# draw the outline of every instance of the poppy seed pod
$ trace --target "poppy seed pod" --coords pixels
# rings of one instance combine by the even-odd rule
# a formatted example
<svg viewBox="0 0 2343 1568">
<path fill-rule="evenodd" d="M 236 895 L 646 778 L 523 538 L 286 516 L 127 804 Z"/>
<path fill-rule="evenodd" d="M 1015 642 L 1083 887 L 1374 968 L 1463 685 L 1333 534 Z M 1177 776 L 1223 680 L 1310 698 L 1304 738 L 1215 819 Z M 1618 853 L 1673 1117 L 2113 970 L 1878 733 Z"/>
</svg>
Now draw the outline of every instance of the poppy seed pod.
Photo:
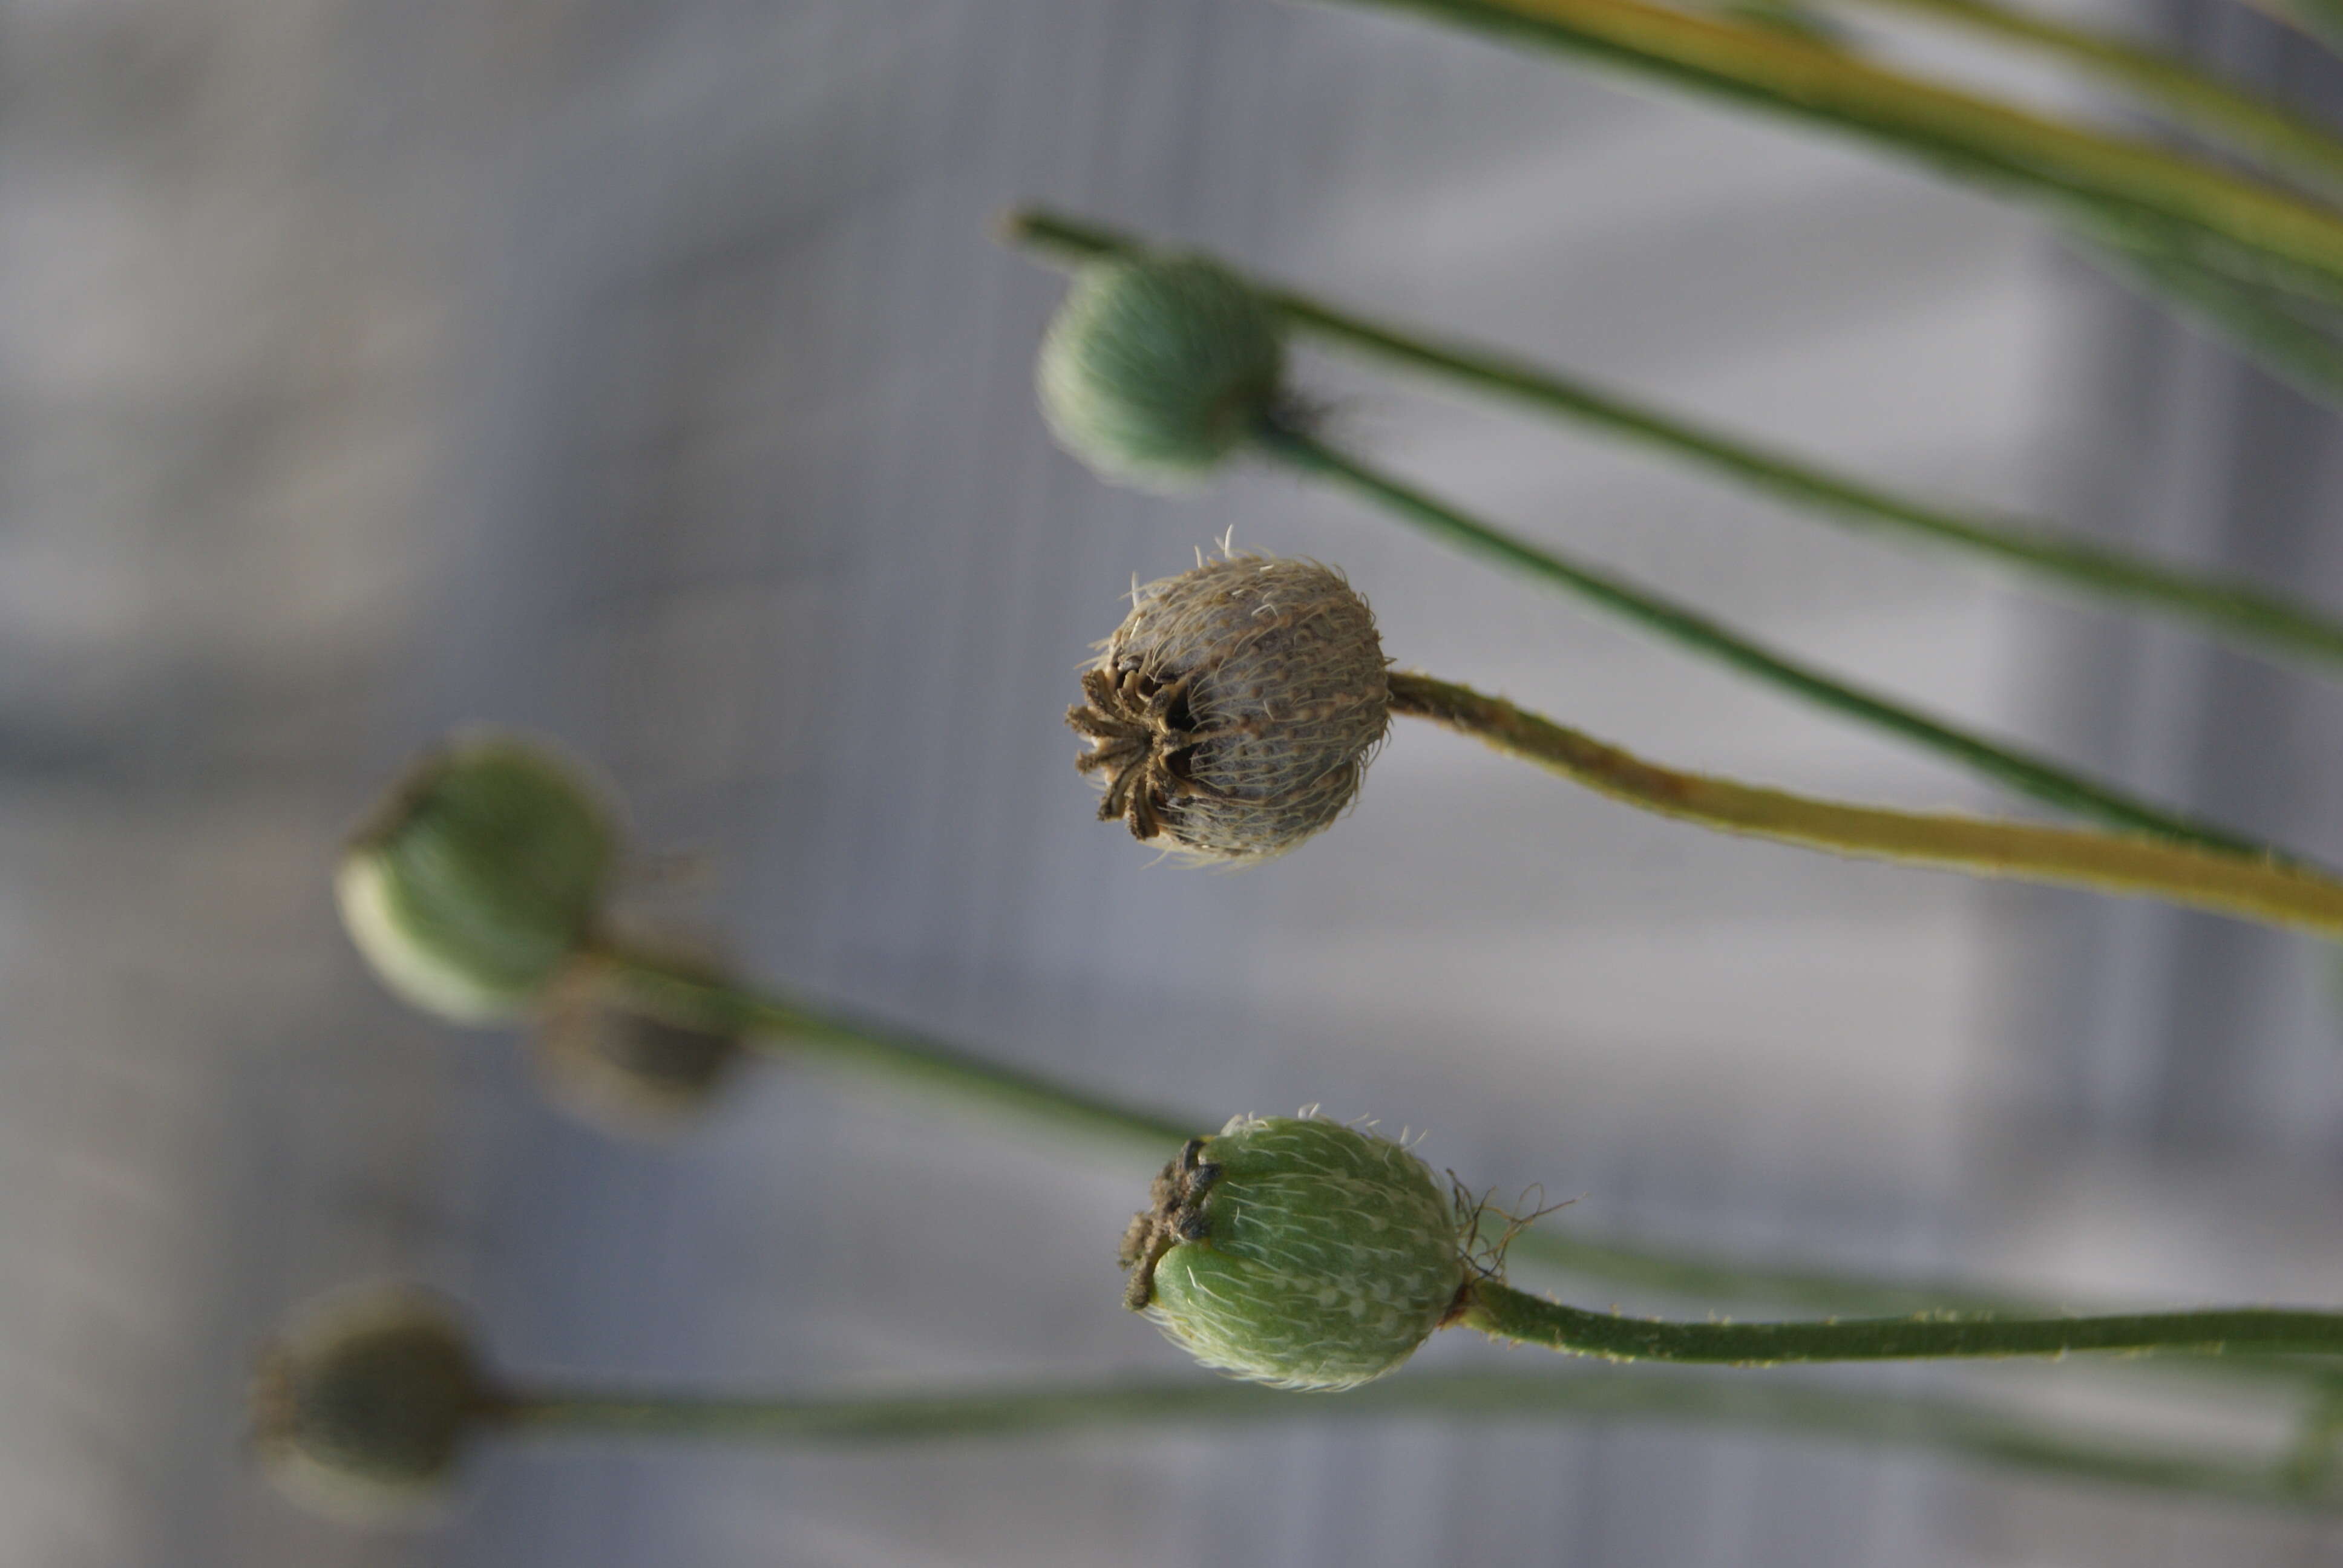
<svg viewBox="0 0 2343 1568">
<path fill-rule="evenodd" d="M 1331 824 L 1355 799 L 1367 760 L 1389 725 L 1386 664 L 1369 607 L 1337 573 L 1310 561 L 1233 555 L 1135 590 L 1133 608 L 1081 682 L 1088 702 L 1069 710 L 1068 723 L 1091 742 L 1076 764 L 1105 776 L 1101 820 L 1123 819 L 1141 840 L 1157 839 L 1202 858 L 1239 861 L 1282 853 Z"/>
<path fill-rule="evenodd" d="M 656 1138 L 669 1133 L 712 1100 L 746 1052 L 739 1036 L 677 1023 L 647 1012 L 597 965 L 573 964 L 546 991 L 535 1030 L 536 1060 L 549 1094 L 569 1111 L 608 1131 L 626 1136 Z M 695 957 L 671 959 L 673 970 L 719 984 L 724 977 L 717 967 Z"/>
<path fill-rule="evenodd" d="M 1202 257 L 1167 256 L 1091 263 L 1081 268 L 1044 337 L 1037 366 L 1037 387 L 1045 420 L 1060 444 L 1105 477 L 1151 488 L 1174 489 L 1198 481 L 1229 457 L 1276 407 L 1283 372 L 1283 343 L 1274 313 L 1247 284 L 1221 266 Z"/>
<path fill-rule="evenodd" d="M 297 1499 L 331 1513 L 367 1519 L 414 1512 L 443 1498 L 468 1430 L 495 1402 L 462 1327 L 444 1307 L 419 1292 L 395 1288 L 340 1295 L 314 1305 L 262 1353 L 250 1396 L 255 1452 L 273 1478 Z"/>
<path fill-rule="evenodd" d="M 1135 1216 L 1123 1241 L 1122 1261 L 1132 1272 L 1126 1301 L 1203 1362 L 1243 1378 L 1296 1389 L 1334 1391 L 1362 1384 L 1399 1366 L 1450 1315 L 1466 1282 L 1469 1221 L 1423 1161 L 1395 1141 L 1323 1119 L 1240 1117 L 1214 1137 L 1192 1140 L 1155 1180 L 1149 1208 Z"/>
<path fill-rule="evenodd" d="M 615 834 L 576 767 L 541 748 L 503 736 L 459 740 L 419 760 L 353 839 L 336 878 L 337 902 L 353 941 L 387 987 L 417 1007 L 462 1022 L 510 1019 L 526 1010 L 585 939 L 598 909 L 615 855 Z"/>
</svg>

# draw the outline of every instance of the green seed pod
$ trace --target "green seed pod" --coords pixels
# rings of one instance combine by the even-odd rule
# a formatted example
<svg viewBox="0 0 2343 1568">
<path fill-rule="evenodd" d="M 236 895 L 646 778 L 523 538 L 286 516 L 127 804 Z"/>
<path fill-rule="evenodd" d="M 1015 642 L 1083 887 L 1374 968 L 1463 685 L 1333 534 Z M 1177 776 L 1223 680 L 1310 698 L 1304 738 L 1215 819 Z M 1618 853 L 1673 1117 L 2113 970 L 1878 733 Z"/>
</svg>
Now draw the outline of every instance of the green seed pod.
<svg viewBox="0 0 2343 1568">
<path fill-rule="evenodd" d="M 1337 573 L 1310 561 L 1232 555 L 1136 590 L 1133 608 L 1081 681 L 1088 701 L 1069 710 L 1068 723 L 1091 742 L 1076 765 L 1106 779 L 1100 819 L 1122 819 L 1141 841 L 1158 839 L 1202 858 L 1238 861 L 1282 854 L 1332 823 L 1355 799 L 1368 759 L 1389 726 L 1387 666 L 1369 607 Z"/>
<path fill-rule="evenodd" d="M 393 1287 L 347 1293 L 313 1305 L 263 1352 L 250 1394 L 254 1452 L 272 1477 L 298 1501 L 342 1516 L 376 1520 L 424 1511 L 445 1498 L 461 1446 L 473 1422 L 494 1407 L 495 1396 L 480 1372 L 463 1328 L 444 1306 L 417 1292 Z"/>
<path fill-rule="evenodd" d="M 1093 263 L 1083 266 L 1043 338 L 1037 367 L 1037 386 L 1044 418 L 1060 444 L 1105 477 L 1155 489 L 1176 489 L 1199 481 L 1228 458 L 1277 407 L 1283 371 L 1283 343 L 1275 314 L 1247 284 L 1214 262 L 1201 257 L 1167 256 Z"/>
<path fill-rule="evenodd" d="M 1148 1209 L 1136 1215 L 1123 1242 L 1122 1261 L 1132 1272 L 1126 1301 L 1205 1363 L 1249 1380 L 1298 1389 L 1339 1391 L 1368 1382 L 1399 1366 L 1451 1313 L 1467 1280 L 1468 1221 L 1423 1161 L 1396 1142 L 1323 1119 L 1240 1118 L 1215 1137 L 1192 1140 L 1156 1179 Z"/>
<path fill-rule="evenodd" d="M 615 834 L 577 768 L 538 746 L 491 735 L 459 740 L 420 759 L 353 839 L 337 876 L 336 891 L 345 924 L 359 950 L 390 989 L 417 1007 L 462 1022 L 495 1021 L 524 1013 L 587 936 L 602 898 L 615 854 Z"/>
<path fill-rule="evenodd" d="M 708 1104 L 742 1059 L 746 1050 L 739 1036 L 688 1027 L 646 1014 L 593 963 L 572 965 L 548 989 L 535 1030 L 536 1058 L 541 1077 L 553 1099 L 584 1120 L 622 1137 L 664 1137 Z M 695 957 L 669 959 L 668 967 L 712 981 L 723 978 L 719 968 Z"/>
</svg>

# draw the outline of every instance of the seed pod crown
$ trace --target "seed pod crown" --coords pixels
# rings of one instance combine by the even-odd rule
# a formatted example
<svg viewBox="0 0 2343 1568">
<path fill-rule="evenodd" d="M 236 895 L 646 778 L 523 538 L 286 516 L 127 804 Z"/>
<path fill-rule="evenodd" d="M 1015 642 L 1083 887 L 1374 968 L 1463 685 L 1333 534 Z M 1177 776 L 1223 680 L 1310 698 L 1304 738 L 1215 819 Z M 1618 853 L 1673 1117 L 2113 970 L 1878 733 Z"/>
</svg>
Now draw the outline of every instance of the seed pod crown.
<svg viewBox="0 0 2343 1568">
<path fill-rule="evenodd" d="M 1280 854 L 1331 824 L 1355 798 L 1367 760 L 1389 725 L 1386 664 L 1369 607 L 1337 573 L 1310 561 L 1233 554 L 1135 590 L 1134 607 L 1081 682 L 1088 701 L 1069 710 L 1068 722 L 1091 742 L 1077 765 L 1105 779 L 1101 820 L 1124 819 L 1134 836 L 1212 859 L 1237 861 Z"/>
<path fill-rule="evenodd" d="M 1357 1128 L 1310 1117 L 1233 1120 L 1218 1136 L 1192 1140 L 1155 1181 L 1149 1207 L 1135 1216 L 1123 1241 L 1122 1262 L 1132 1272 L 1126 1300 L 1202 1362 L 1249 1380 L 1300 1389 L 1332 1391 L 1356 1386 L 1399 1366 L 1450 1315 L 1466 1282 L 1469 1221 L 1423 1162 L 1402 1145 Z"/>
<path fill-rule="evenodd" d="M 1045 420 L 1061 445 L 1106 477 L 1151 488 L 1175 488 L 1195 482 L 1223 462 L 1274 409 L 1283 374 L 1283 344 L 1275 315 L 1247 284 L 1214 262 L 1195 256 L 1159 256 L 1091 264 L 1082 268 L 1044 337 L 1037 365 L 1037 389 Z"/>
<path fill-rule="evenodd" d="M 314 1305 L 264 1352 L 256 1374 L 251 1400 L 254 1450 L 272 1476 L 300 1500 L 333 1512 L 367 1519 L 427 1508 L 444 1494 L 469 1425 L 493 1401 L 463 1329 L 447 1309 L 420 1292 L 391 1288 L 345 1294 Z"/>
<path fill-rule="evenodd" d="M 616 835 L 578 769 L 544 748 L 500 735 L 461 739 L 417 762 L 354 839 L 336 877 L 337 899 L 352 940 L 387 985 L 417 1007 L 465 1022 L 516 1017 L 529 1006 L 585 938 L 598 911 L 614 860 Z"/>
</svg>

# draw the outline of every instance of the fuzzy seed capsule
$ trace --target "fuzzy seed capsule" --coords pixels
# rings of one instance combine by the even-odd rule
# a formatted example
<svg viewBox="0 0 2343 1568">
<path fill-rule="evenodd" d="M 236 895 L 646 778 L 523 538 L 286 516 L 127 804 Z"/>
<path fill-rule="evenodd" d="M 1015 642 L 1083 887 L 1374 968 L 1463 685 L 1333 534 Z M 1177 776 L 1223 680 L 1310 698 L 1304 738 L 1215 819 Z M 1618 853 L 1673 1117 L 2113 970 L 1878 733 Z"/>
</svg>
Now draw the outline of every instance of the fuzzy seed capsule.
<svg viewBox="0 0 2343 1568">
<path fill-rule="evenodd" d="M 1282 337 L 1275 315 L 1249 286 L 1220 265 L 1197 256 L 1165 256 L 1093 263 L 1082 268 L 1044 337 L 1037 366 L 1037 387 L 1045 420 L 1061 445 L 1105 477 L 1150 488 L 1172 489 L 1196 483 L 1228 458 L 1276 408 L 1283 373 Z"/>
<path fill-rule="evenodd" d="M 1088 701 L 1069 710 L 1068 722 L 1091 743 L 1076 763 L 1106 781 L 1101 820 L 1124 819 L 1134 836 L 1210 859 L 1238 861 L 1282 854 L 1332 823 L 1356 797 L 1367 761 L 1389 725 L 1387 666 L 1369 607 L 1336 572 L 1309 561 L 1238 554 L 1145 586 L 1082 684 Z"/>
<path fill-rule="evenodd" d="M 460 1021 L 484 1023 L 524 1013 L 585 939 L 600 904 L 615 857 L 615 833 L 577 768 L 544 749 L 508 737 L 461 739 L 416 763 L 353 840 L 337 875 L 336 892 L 346 927 L 363 955 L 389 989 L 419 1008 Z"/>
<path fill-rule="evenodd" d="M 709 1103 L 745 1055 L 739 1037 L 676 1023 L 643 1011 L 596 966 L 582 963 L 564 971 L 546 991 L 534 1036 L 538 1068 L 550 1095 L 570 1111 L 609 1132 L 639 1139 L 664 1137 Z M 692 957 L 676 957 L 669 966 L 711 981 L 722 978 L 717 967 Z"/>
<path fill-rule="evenodd" d="M 315 1304 L 263 1352 L 250 1399 L 254 1452 L 273 1479 L 301 1502 L 343 1516 L 377 1520 L 417 1512 L 444 1499 L 468 1430 L 495 1402 L 462 1327 L 447 1309 L 428 1296 L 401 1288 L 348 1293 Z"/>
<path fill-rule="evenodd" d="M 1321 1118 L 1240 1118 L 1214 1137 L 1192 1140 L 1162 1171 L 1123 1241 L 1122 1262 L 1132 1273 L 1126 1300 L 1202 1362 L 1242 1378 L 1296 1389 L 1334 1391 L 1366 1383 L 1402 1364 L 1451 1312 L 1467 1279 L 1468 1221 L 1424 1162 L 1394 1141 Z"/>
</svg>

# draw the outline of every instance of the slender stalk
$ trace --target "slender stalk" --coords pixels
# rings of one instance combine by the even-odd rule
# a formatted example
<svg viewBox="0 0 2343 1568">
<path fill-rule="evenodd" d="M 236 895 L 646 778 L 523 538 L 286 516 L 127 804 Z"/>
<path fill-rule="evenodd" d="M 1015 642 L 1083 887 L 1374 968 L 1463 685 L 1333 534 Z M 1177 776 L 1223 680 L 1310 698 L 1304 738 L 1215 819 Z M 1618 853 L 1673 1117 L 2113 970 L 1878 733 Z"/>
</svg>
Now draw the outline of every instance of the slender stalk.
<svg viewBox="0 0 2343 1568">
<path fill-rule="evenodd" d="M 2343 1382 L 2331 1378 L 2322 1386 L 2318 1386 L 2296 1419 L 2294 1438 L 2285 1472 L 2298 1490 L 2307 1493 L 2322 1486 L 2336 1474 L 2338 1442 L 2343 1440 Z"/>
<path fill-rule="evenodd" d="M 670 956 L 604 944 L 578 960 L 598 967 L 649 1011 L 685 1026 L 742 1034 L 753 1043 L 793 1061 L 821 1065 L 883 1085 L 907 1087 L 944 1110 L 983 1113 L 1021 1128 L 1073 1137 L 1151 1170 L 1192 1134 L 1219 1120 L 1134 1108 L 1037 1074 L 990 1062 L 966 1050 L 809 1006 L 799 1000 L 717 980 Z M 1899 1284 L 1842 1273 L 1795 1271 L 1533 1229 L 1515 1236 L 1508 1245 L 1508 1261 L 1555 1275 L 1718 1303 L 1761 1301 L 1826 1310 L 1886 1312 L 1952 1307 L 1965 1312 L 2026 1315 L 2033 1305 L 1952 1283 Z M 2302 1371 L 2280 1360 L 2184 1362 L 2209 1372 L 2298 1383 Z"/>
<path fill-rule="evenodd" d="M 1739 1323 L 1674 1322 L 1637 1319 L 1568 1307 L 1489 1281 L 1473 1286 L 1471 1302 L 1456 1322 L 1493 1337 L 1614 1360 L 1756 1366 L 1802 1362 L 2067 1355 L 2081 1352 L 2182 1353 L 2201 1356 L 2282 1353 L 2343 1355 L 2343 1312 L 2247 1308 L 2107 1316 L 2006 1319 L 1936 1314 L 1914 1317 Z"/>
<path fill-rule="evenodd" d="M 1850 58 L 1839 50 L 1765 29 L 1729 24 L 1633 0 L 1339 0 L 1343 4 L 1394 11 L 1624 68 L 1632 73 L 1846 131 L 1961 175 L 2066 207 L 2080 206 L 2152 217 L 2288 265 L 2292 286 L 2332 295 L 2343 281 L 2343 216 L 2277 189 L 2147 143 L 2098 134 Z"/>
<path fill-rule="evenodd" d="M 2142 897 L 2332 937 L 2343 937 L 2343 880 L 2286 864 L 2145 838 L 1852 806 L 1660 767 L 1497 699 L 1422 675 L 1394 672 L 1389 679 L 1393 711 L 1437 722 L 1629 805 L 1718 829 L 1839 853 Z"/>
<path fill-rule="evenodd" d="M 1388 477 L 1301 432 L 1281 427 L 1262 432 L 1256 448 L 1305 473 L 1351 489 L 1432 536 L 1572 593 L 1825 709 L 1892 732 L 2041 801 L 2117 828 L 2245 857 L 2265 857 L 2268 849 L 2229 830 L 2158 808 L 2048 761 L 1926 716 L 1900 703 L 1791 660 L 1690 609 L 1505 534 Z"/>
<path fill-rule="evenodd" d="M 2150 99 L 2182 122 L 2309 176 L 2330 183 L 2343 181 L 2343 144 L 2318 123 L 2211 78 L 2179 59 L 2112 35 L 2072 26 L 2027 11 L 2013 10 L 1981 0 L 1847 0 L 1855 6 L 1920 16 L 1978 35 L 2028 45 L 2044 55 L 2075 64 Z"/>
<path fill-rule="evenodd" d="M 686 1027 L 736 1033 L 795 1062 L 811 1062 L 883 1085 L 905 1086 L 943 1109 L 985 1114 L 1017 1126 L 1082 1138 L 1105 1152 L 1133 1158 L 1149 1170 L 1160 1164 L 1189 1137 L 1222 1120 L 1132 1107 L 1043 1076 L 993 1063 L 964 1049 L 809 1006 L 798 1000 L 719 980 L 666 954 L 604 943 L 579 960 L 600 970 L 646 1010 Z M 1672 1254 L 1614 1242 L 1576 1240 L 1557 1231 L 1530 1230 L 1513 1239 L 1508 1256 L 1518 1263 L 1637 1288 L 1721 1302 L 1757 1298 L 1847 1309 L 1892 1311 L 1909 1304 L 1945 1305 L 1947 1296 L 1864 1279 L 1746 1268 L 1735 1262 Z M 2010 1304 L 1996 1298 L 1955 1290 L 1948 1299 L 1966 1308 L 2004 1308 Z"/>
<path fill-rule="evenodd" d="M 686 1027 L 785 1042 L 790 1059 L 822 1063 L 912 1092 L 956 1110 L 971 1110 L 1086 1141 L 1158 1163 L 1202 1126 L 1196 1120 L 1140 1109 L 979 1056 L 952 1044 L 816 1010 L 791 1000 L 711 979 L 656 953 L 638 951 L 606 943 L 590 950 L 577 961 L 598 967 L 648 1011 Z"/>
<path fill-rule="evenodd" d="M 2186 571 L 2041 528 L 1930 506 L 1709 429 L 1685 417 L 1503 355 L 1381 324 L 1296 292 L 1249 280 L 1291 327 L 1319 339 L 1654 448 L 1837 522 L 1913 537 L 2000 560 L 2067 588 L 2124 606 L 2171 615 L 2240 643 L 2343 668 L 2343 620 L 2235 579 Z M 2120 256 L 2176 291 L 2185 289 L 2202 310 L 2240 336 L 2251 335 L 2328 394 L 2343 398 L 2343 348 L 2262 302 L 2244 286 L 2191 267 L 2169 253 L 2127 248 Z M 1057 257 L 1083 260 L 1139 256 L 1152 249 L 1145 241 L 1054 212 L 1024 208 L 1004 220 L 1010 237 Z"/>
<path fill-rule="evenodd" d="M 2103 231 L 2083 242 L 2084 255 L 2137 291 L 2219 334 L 2240 354 L 2310 397 L 2343 408 L 2343 342 L 2319 322 L 2308 318 L 2297 302 L 2280 290 L 2202 265 L 2185 252 L 2144 237 Z"/>
<path fill-rule="evenodd" d="M 1876 1395 L 1658 1372 L 1407 1374 L 1326 1400 L 1239 1383 L 1180 1382 L 1016 1388 L 951 1394 L 741 1400 L 542 1391 L 511 1395 L 488 1415 L 489 1429 L 519 1436 L 678 1437 L 785 1446 L 949 1441 L 1293 1421 L 1439 1420 L 1474 1422 L 1565 1418 L 1742 1428 L 1865 1445 L 1883 1443 L 1948 1452 L 1980 1463 L 2059 1478 L 2308 1508 L 2332 1507 L 2326 1474 L 2277 1459 L 2151 1446 L 2011 1415 L 1969 1401 Z"/>
</svg>

